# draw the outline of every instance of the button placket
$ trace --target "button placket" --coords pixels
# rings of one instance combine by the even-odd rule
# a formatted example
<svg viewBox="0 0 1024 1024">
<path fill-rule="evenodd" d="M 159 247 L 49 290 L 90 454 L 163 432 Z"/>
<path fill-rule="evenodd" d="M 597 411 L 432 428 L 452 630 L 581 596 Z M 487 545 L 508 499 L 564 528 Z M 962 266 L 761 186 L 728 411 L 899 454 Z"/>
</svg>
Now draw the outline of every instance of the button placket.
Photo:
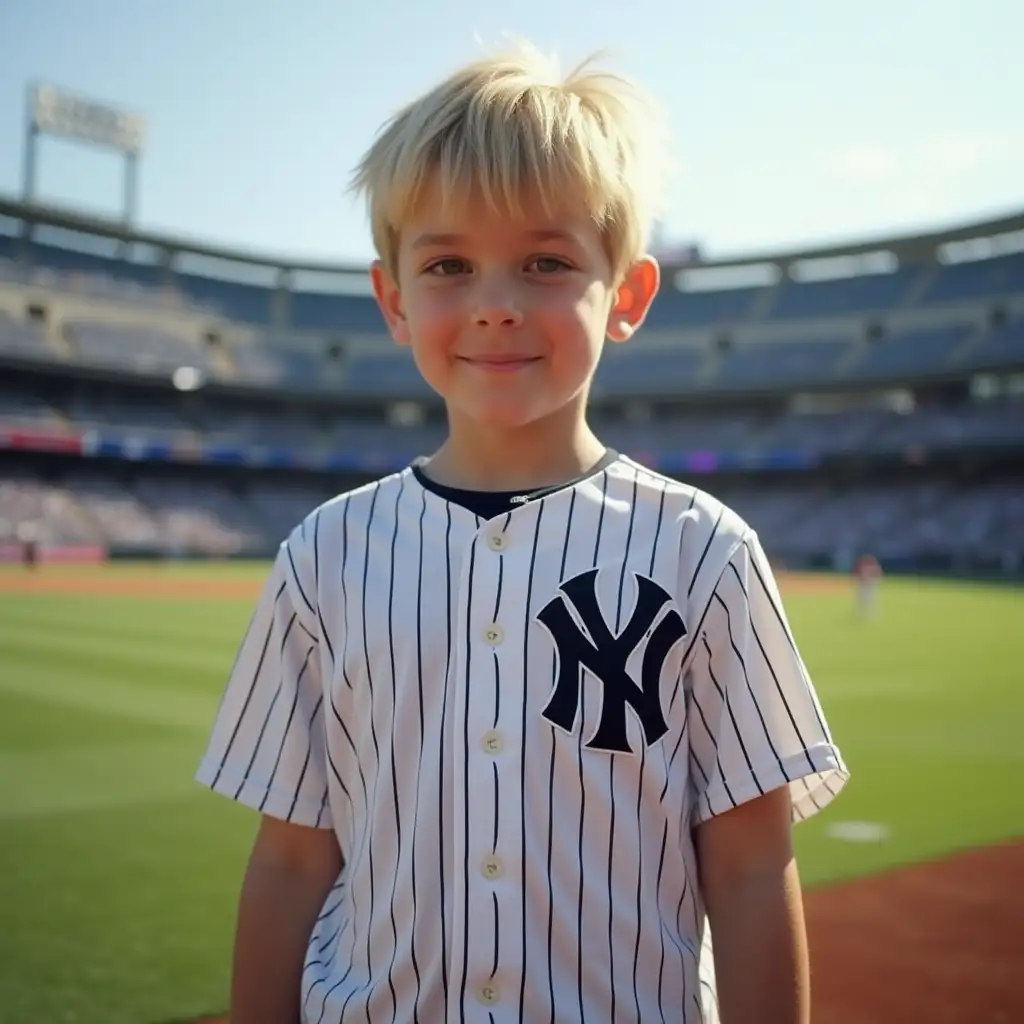
<svg viewBox="0 0 1024 1024">
<path fill-rule="evenodd" d="M 481 747 L 484 752 L 490 756 L 494 757 L 501 753 L 504 748 L 504 742 L 501 734 L 498 730 L 492 729 L 484 733 L 481 739 Z"/>
<path fill-rule="evenodd" d="M 495 881 L 501 878 L 504 873 L 504 865 L 500 857 L 495 854 L 491 854 L 482 861 L 481 866 L 481 874 L 487 879 L 491 881 Z"/>
<path fill-rule="evenodd" d="M 510 636 L 501 622 L 503 603 L 501 607 L 490 588 L 499 584 L 501 558 L 510 548 L 512 540 L 499 523 L 490 523 L 478 536 L 477 543 L 487 549 L 478 563 L 478 570 L 487 581 L 481 589 L 489 594 L 483 601 L 494 603 L 478 605 L 485 615 L 494 615 L 494 620 L 477 621 L 475 632 L 482 650 L 474 653 L 474 664 L 480 666 L 482 677 L 473 697 L 473 717 L 476 721 L 477 748 L 476 759 L 479 771 L 486 772 L 488 792 L 492 773 L 501 768 L 499 757 L 508 756 L 510 740 L 498 726 L 486 686 L 488 670 L 485 666 L 492 658 L 503 661 L 505 643 L 518 637 L 518 629 Z M 467 838 L 469 844 L 476 845 L 474 880 L 469 879 L 466 897 L 473 905 L 489 907 L 496 893 L 501 901 L 501 890 L 507 884 L 508 866 L 491 841 L 491 821 L 482 819 L 475 830 Z M 492 964 L 486 953 L 492 943 L 482 942 L 479 949 L 473 949 L 465 965 L 468 975 L 476 979 L 474 990 L 477 1002 L 484 1007 L 496 1007 L 501 1001 L 498 963 Z M 477 805 L 478 812 L 487 816 L 489 800 L 483 799 Z M 488 647 L 495 653 L 488 656 Z"/>
<path fill-rule="evenodd" d="M 491 981 L 480 985 L 477 990 L 477 997 L 482 1004 L 486 1005 L 494 1005 L 498 1003 L 500 998 L 500 991 L 495 982 Z"/>
<path fill-rule="evenodd" d="M 499 623 L 493 622 L 486 625 L 482 632 L 482 638 L 487 645 L 493 647 L 498 647 L 504 642 L 504 631 L 502 627 Z"/>
</svg>

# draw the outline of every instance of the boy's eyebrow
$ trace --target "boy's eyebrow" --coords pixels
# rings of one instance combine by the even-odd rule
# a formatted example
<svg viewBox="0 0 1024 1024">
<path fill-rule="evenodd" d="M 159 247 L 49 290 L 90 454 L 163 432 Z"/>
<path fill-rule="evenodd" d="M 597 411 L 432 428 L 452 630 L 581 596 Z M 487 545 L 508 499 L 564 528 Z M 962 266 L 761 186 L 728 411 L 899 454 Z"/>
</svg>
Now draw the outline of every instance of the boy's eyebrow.
<svg viewBox="0 0 1024 1024">
<path fill-rule="evenodd" d="M 456 234 L 430 233 L 425 233 L 418 236 L 412 244 L 412 249 L 417 249 L 441 246 L 454 246 L 465 240 L 464 236 Z"/>
<path fill-rule="evenodd" d="M 412 249 L 419 249 L 443 246 L 456 246 L 463 243 L 467 240 L 465 235 L 450 233 L 438 233 L 428 232 L 420 235 L 412 242 Z M 531 240 L 538 242 L 560 241 L 573 243 L 577 241 L 576 236 L 571 232 L 559 229 L 538 229 L 527 232 Z"/>
</svg>

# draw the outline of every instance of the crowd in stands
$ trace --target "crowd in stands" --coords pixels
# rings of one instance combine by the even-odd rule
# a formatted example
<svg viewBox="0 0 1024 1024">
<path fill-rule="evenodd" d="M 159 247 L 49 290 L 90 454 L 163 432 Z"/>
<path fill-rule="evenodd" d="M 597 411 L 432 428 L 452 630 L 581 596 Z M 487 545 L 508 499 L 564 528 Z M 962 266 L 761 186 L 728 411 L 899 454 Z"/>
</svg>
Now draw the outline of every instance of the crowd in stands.
<svg viewBox="0 0 1024 1024">
<path fill-rule="evenodd" d="M 919 562 L 951 557 L 967 565 L 981 563 L 1011 571 L 1024 567 L 1024 479 L 996 476 L 965 487 L 955 482 L 930 477 L 921 482 L 860 482 L 843 487 L 807 478 L 782 484 L 766 481 L 725 484 L 708 480 L 694 480 L 731 505 L 752 524 L 774 556 L 802 565 L 813 559 L 838 561 L 870 550 L 884 563 L 911 560 Z M 0 476 L 0 521 L 11 530 L 20 522 L 33 521 L 43 544 L 100 544 L 125 552 L 220 555 L 267 554 L 303 516 L 334 493 L 328 480 L 268 481 L 253 477 L 234 483 L 154 475 L 140 468 L 119 480 L 96 472 L 77 471 L 46 479 L 25 472 Z"/>
</svg>

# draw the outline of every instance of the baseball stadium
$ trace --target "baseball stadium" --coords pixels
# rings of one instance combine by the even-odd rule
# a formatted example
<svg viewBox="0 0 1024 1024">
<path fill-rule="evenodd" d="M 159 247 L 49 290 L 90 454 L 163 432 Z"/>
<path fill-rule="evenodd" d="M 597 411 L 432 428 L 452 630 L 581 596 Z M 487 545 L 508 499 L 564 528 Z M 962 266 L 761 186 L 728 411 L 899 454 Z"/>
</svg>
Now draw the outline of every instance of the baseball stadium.
<svg viewBox="0 0 1024 1024">
<path fill-rule="evenodd" d="M 155 1024 L 213 1019 L 225 1009 L 238 883 L 255 827 L 254 815 L 203 790 L 193 779 L 233 657 L 279 542 L 317 504 L 430 453 L 444 433 L 444 408 L 386 332 L 363 267 L 296 261 L 145 232 L 133 222 L 138 150 L 125 120 L 46 92 L 27 131 L 24 194 L 0 198 L 0 858 L 0 1019 L 8 1023 Z M 663 287 L 635 342 L 608 351 L 595 379 L 591 418 L 600 437 L 619 451 L 727 502 L 756 529 L 777 570 L 792 625 L 853 778 L 839 801 L 795 831 L 809 919 L 816 1022 L 1024 1021 L 1024 798 L 1016 781 L 1024 748 L 1024 211 L 995 219 L 800 251 L 754 253 L 724 263 L 692 250 L 662 253 Z M 125 216 L 105 218 L 38 202 L 33 189 L 36 137 L 51 131 L 114 147 L 125 154 Z M 858 603 L 857 570 L 868 559 L 882 570 L 873 605 Z"/>
</svg>

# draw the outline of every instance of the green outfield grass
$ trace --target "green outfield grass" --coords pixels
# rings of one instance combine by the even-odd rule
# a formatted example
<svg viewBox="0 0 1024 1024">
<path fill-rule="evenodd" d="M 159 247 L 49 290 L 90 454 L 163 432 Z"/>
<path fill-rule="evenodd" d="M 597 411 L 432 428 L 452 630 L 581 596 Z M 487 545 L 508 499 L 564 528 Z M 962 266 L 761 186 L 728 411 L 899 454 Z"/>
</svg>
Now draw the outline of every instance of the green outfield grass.
<svg viewBox="0 0 1024 1024">
<path fill-rule="evenodd" d="M 191 781 L 235 647 L 251 611 L 251 600 L 199 600 L 0 593 L 0 1019 L 11 1024 L 72 1021 L 78 1024 L 149 1024 L 217 1010 L 225 1004 L 233 912 L 243 864 L 255 822 L 253 814 L 203 791 Z M 881 615 L 869 624 L 856 620 L 850 595 L 795 592 L 786 596 L 791 619 L 854 779 L 834 807 L 797 829 L 802 872 L 809 886 L 1024 833 L 1024 800 L 1018 778 L 1024 764 L 1024 592 L 1007 588 L 889 580 L 884 587 Z M 103 580 L 126 574 L 259 580 L 264 566 L 88 569 Z M 891 831 L 885 843 L 849 845 L 828 836 L 828 826 L 842 820 L 879 821 Z"/>
</svg>

